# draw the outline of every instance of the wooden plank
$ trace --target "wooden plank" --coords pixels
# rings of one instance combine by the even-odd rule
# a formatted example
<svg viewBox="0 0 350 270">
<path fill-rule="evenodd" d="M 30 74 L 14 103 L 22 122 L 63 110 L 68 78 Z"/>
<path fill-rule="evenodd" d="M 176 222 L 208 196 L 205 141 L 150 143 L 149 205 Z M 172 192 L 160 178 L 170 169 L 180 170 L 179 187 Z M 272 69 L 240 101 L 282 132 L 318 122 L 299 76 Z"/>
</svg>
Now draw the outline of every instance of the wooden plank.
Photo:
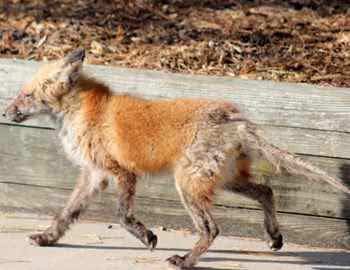
<svg viewBox="0 0 350 270">
<path fill-rule="evenodd" d="M 254 81 L 244 81 L 213 77 L 175 75 L 149 71 L 107 68 L 92 66 L 87 69 L 109 83 L 113 88 L 149 97 L 171 98 L 176 97 L 197 97 L 224 98 L 238 103 L 251 119 L 264 125 L 266 136 L 271 142 L 295 152 L 320 156 L 336 157 L 336 159 L 316 157 L 308 157 L 315 163 L 328 170 L 334 175 L 338 172 L 339 167 L 349 165 L 350 124 L 348 120 L 350 115 L 349 104 L 350 91 L 346 89 L 330 88 L 325 89 L 313 86 Z M 72 187 L 77 170 L 63 156 L 53 142 L 57 141 L 52 130 L 45 130 L 37 128 L 22 128 L 1 125 L 0 130 L 0 180 L 3 192 L 0 192 L 0 205 L 9 210 L 52 211 L 68 193 L 67 187 Z M 348 220 L 331 219 L 304 215 L 311 215 L 350 218 L 349 199 L 326 184 L 290 178 L 275 178 L 268 181 L 276 192 L 278 209 L 285 212 L 294 213 L 299 215 L 282 214 L 282 223 L 287 231 L 288 238 L 303 239 L 323 245 L 331 235 L 333 245 L 339 247 L 348 247 L 350 227 Z M 170 176 L 163 175 L 158 177 L 146 177 L 140 181 L 138 194 L 142 196 L 140 212 L 158 225 L 163 221 L 181 225 L 184 213 L 181 208 Z M 227 220 L 223 226 L 225 231 L 243 236 L 260 234 L 261 211 L 254 209 L 259 207 L 252 201 L 225 193 L 217 202 L 220 211 L 216 213 L 219 219 Z M 12 96 L 16 94 L 24 81 L 30 79 L 37 64 L 20 61 L 0 60 L 0 112 Z M 104 202 L 97 202 L 94 213 L 110 216 L 114 210 L 107 208 Z M 26 123 L 35 127 L 54 127 L 45 118 Z M 114 190 L 110 189 L 107 197 L 114 201 Z M 26 188 L 21 191 L 16 189 L 24 183 Z M 328 233 L 318 233 L 321 227 Z M 233 217 L 239 220 L 232 226 Z M 13 182 L 19 183 L 14 190 Z M 237 206 L 245 209 L 230 209 Z"/>
<path fill-rule="evenodd" d="M 287 243 L 295 243 L 326 247 L 330 247 L 350 249 L 349 220 L 335 219 L 279 213 L 278 218 L 281 225 L 281 230 L 285 237 Z M 58 213 L 63 206 L 68 197 L 70 190 L 28 185 L 6 184 L 0 184 L 0 211 L 13 213 L 18 211 L 29 213 L 47 214 L 52 215 Z M 175 201 L 160 199 L 151 199 L 138 197 L 136 201 L 136 216 L 146 223 L 149 226 L 163 226 L 176 229 L 183 228 L 187 228 L 194 229 L 187 214 L 181 205 Z M 221 228 L 221 234 L 251 237 L 263 238 L 264 233 L 262 229 L 263 216 L 261 211 L 245 209 L 222 207 L 214 207 L 213 212 L 214 216 Z M 90 207 L 90 210 L 86 213 L 85 218 L 107 222 L 117 222 L 115 207 L 115 196 L 108 194 L 101 194 L 93 203 Z"/>
<path fill-rule="evenodd" d="M 345 132 L 350 132 L 350 111 L 349 107 L 350 97 L 350 89 L 340 88 L 331 88 L 302 84 L 280 83 L 265 81 L 243 80 L 221 77 L 209 76 L 171 74 L 162 72 L 95 66 L 87 66 L 88 72 L 108 83 L 117 91 L 127 91 L 133 94 L 149 97 L 173 98 L 178 97 L 201 97 L 230 100 L 239 105 L 249 118 L 260 124 L 307 128 Z M 6 59 L 0 59 L 0 111 L 2 111 L 5 105 L 20 89 L 24 82 L 29 81 L 38 66 L 38 62 Z M 46 120 L 27 122 L 28 125 L 53 126 Z"/>
<path fill-rule="evenodd" d="M 263 126 L 259 128 L 262 130 L 262 135 L 270 142 L 281 148 L 289 151 L 295 153 L 306 155 L 340 158 L 349 159 L 350 157 L 350 133 L 335 132 L 327 131 L 322 131 L 310 129 L 305 129 L 285 127 Z M 8 125 L 4 125 L 0 124 L 1 128 Z M 15 127 L 20 125 L 9 125 Z"/>
<path fill-rule="evenodd" d="M 332 98 L 326 93 L 330 91 L 322 91 L 317 88 L 317 92 L 314 88 L 305 89 L 303 100 L 312 100 L 312 104 L 305 104 L 307 110 L 289 108 L 289 103 L 301 102 L 300 90 L 287 91 L 282 95 L 275 84 L 269 94 L 274 94 L 281 104 L 276 112 L 276 106 L 269 102 L 266 106 L 267 96 L 251 92 L 244 83 L 243 91 L 232 91 L 222 88 L 215 97 L 233 99 L 237 98 L 242 102 L 260 97 L 260 103 L 255 100 L 252 107 L 247 104 L 248 111 L 256 112 L 250 117 L 260 123 L 278 125 L 282 124 L 285 126 L 267 126 L 263 127 L 267 138 L 273 143 L 285 149 L 302 154 L 318 155 L 331 157 L 350 158 L 350 133 L 316 130 L 312 128 L 321 128 L 331 130 L 339 130 L 338 126 L 347 127 L 349 120 L 350 110 L 339 111 L 337 107 L 343 107 L 338 101 L 336 111 L 336 116 L 330 116 L 326 111 L 317 111 L 313 104 L 314 100 L 318 108 L 325 108 L 325 102 L 329 106 L 329 100 L 341 100 L 348 106 L 348 98 L 343 89 L 332 89 Z M 134 87 L 128 81 L 132 73 L 124 69 L 111 69 L 93 66 L 89 68 L 108 81 L 119 90 L 124 84 L 128 85 L 126 90 L 140 94 L 143 89 L 147 96 L 162 95 L 167 97 L 176 96 L 193 96 L 186 94 L 180 86 L 174 85 L 174 89 L 170 91 L 170 86 L 162 82 L 163 76 L 171 85 L 175 83 L 168 74 L 156 73 L 145 71 L 135 71 L 136 76 L 132 80 Z M 16 92 L 24 80 L 28 79 L 37 66 L 37 63 L 13 62 L 6 64 L 8 60 L 0 61 L 0 73 L 9 75 L 0 77 L 4 81 L 0 86 L 0 111 Z M 37 120 L 33 120 L 23 124 L 32 126 L 55 127 L 46 117 L 42 117 Z M 196 83 L 200 83 L 202 79 L 210 83 L 206 78 L 189 77 L 184 76 L 184 80 L 189 84 L 192 80 Z M 227 85 L 229 80 L 234 86 L 237 81 L 215 77 L 214 81 L 218 80 L 218 85 Z M 158 81 L 157 85 L 166 85 L 166 91 L 157 88 L 150 82 L 148 77 Z M 198 96 L 214 96 L 205 87 L 202 91 L 198 90 Z M 322 126 L 313 127 L 313 123 L 323 122 Z M 259 118 L 270 119 L 268 122 L 260 121 Z M 140 89 L 145 80 L 147 87 Z M 288 126 L 297 127 L 309 127 L 307 128 L 292 128 Z M 236 85 L 240 86 L 243 82 L 239 81 Z M 189 89 L 191 93 L 196 91 Z M 289 98 L 280 99 L 285 96 Z M 115 78 L 111 75 L 115 73 Z M 23 73 L 22 77 L 19 72 Z"/>
<path fill-rule="evenodd" d="M 73 167 L 64 156 L 56 138 L 55 131 L 33 128 L 23 128 L 8 126 L 0 126 L 0 182 L 18 183 L 65 188 L 73 186 L 78 169 Z M 322 182 L 311 182 L 302 178 L 283 177 L 279 178 L 270 179 L 268 184 L 272 186 L 276 194 L 277 206 L 280 211 L 335 217 L 345 217 L 350 218 L 350 209 L 346 206 L 350 204 L 350 198 L 346 196 L 329 185 Z M 171 175 L 160 175 L 158 176 L 147 176 L 139 181 L 138 192 L 139 196 L 163 199 L 179 200 L 175 189 Z M 338 174 L 339 167 L 350 164 L 350 160 L 309 157 L 311 161 L 320 166 L 327 169 L 332 176 Z M 235 195 L 225 193 L 217 199 L 216 203 L 222 205 L 256 208 L 260 206 L 250 200 L 241 198 Z"/>
<path fill-rule="evenodd" d="M 284 127 L 270 127 L 266 126 L 262 128 L 264 137 L 270 142 L 278 146 L 291 152 L 300 154 L 320 156 L 340 158 L 350 158 L 350 133 L 335 132 L 296 128 Z"/>
</svg>

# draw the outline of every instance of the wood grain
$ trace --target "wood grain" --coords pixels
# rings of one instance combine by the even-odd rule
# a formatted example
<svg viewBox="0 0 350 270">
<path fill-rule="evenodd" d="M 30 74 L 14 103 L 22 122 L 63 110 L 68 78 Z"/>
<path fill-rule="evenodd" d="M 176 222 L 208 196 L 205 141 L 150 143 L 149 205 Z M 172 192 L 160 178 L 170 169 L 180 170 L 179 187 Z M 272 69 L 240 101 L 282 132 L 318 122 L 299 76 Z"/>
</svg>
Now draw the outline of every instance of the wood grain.
<svg viewBox="0 0 350 270">
<path fill-rule="evenodd" d="M 230 100 L 238 105 L 247 115 L 251 119 L 260 124 L 327 130 L 342 132 L 350 132 L 350 111 L 349 107 L 350 99 L 350 90 L 343 88 L 324 87 L 302 84 L 280 83 L 265 81 L 243 80 L 224 77 L 172 74 L 161 72 L 97 66 L 90 65 L 85 68 L 90 74 L 105 81 L 117 92 L 126 92 L 147 97 L 173 98 L 180 97 L 201 97 Z M 0 111 L 2 111 L 6 103 L 18 92 L 25 82 L 29 81 L 39 66 L 38 62 L 6 59 L 0 59 Z M 49 122 L 41 120 L 29 122 L 27 124 L 53 127 Z"/>
<path fill-rule="evenodd" d="M 117 91 L 121 90 L 147 97 L 160 97 L 164 98 L 185 97 L 204 97 L 231 100 L 239 105 L 251 120 L 264 125 L 261 129 L 265 130 L 266 138 L 278 146 L 296 153 L 341 158 L 350 158 L 350 107 L 350 90 L 338 88 L 324 88 L 299 84 L 282 84 L 270 82 L 250 81 L 213 77 L 174 75 L 165 73 L 104 67 L 100 66 L 87 66 L 88 71 L 107 82 Z M 2 111 L 11 98 L 17 93 L 25 81 L 28 81 L 37 68 L 39 63 L 22 61 L 0 60 L 0 111 Z M 52 128 L 56 126 L 46 117 L 40 117 L 22 124 L 27 126 L 48 127 Z M 0 124 L 9 122 L 0 117 Z"/>
<path fill-rule="evenodd" d="M 278 83 L 262 81 L 238 80 L 230 78 L 169 74 L 160 72 L 96 66 L 87 66 L 85 70 L 108 83 L 117 93 L 124 92 L 151 98 L 201 97 L 230 100 L 238 105 L 251 120 L 261 125 L 267 139 L 280 147 L 299 154 L 334 175 L 342 174 L 344 181 L 349 181 L 350 155 L 350 90 L 342 88 L 330 88 L 300 84 Z M 20 211 L 55 214 L 62 206 L 75 182 L 78 169 L 73 167 L 63 154 L 54 130 L 55 126 L 47 117 L 40 117 L 17 126 L 0 117 L 0 211 Z M 290 241 L 303 244 L 350 248 L 350 198 L 327 184 L 320 182 L 311 182 L 301 178 L 285 177 L 274 177 L 269 179 L 261 177 L 262 172 L 258 171 L 258 181 L 266 183 L 273 187 L 283 229 Z M 192 224 L 180 204 L 171 175 L 164 174 L 156 176 L 146 176 L 140 179 L 138 186 L 138 214 L 150 224 L 180 228 Z M 260 237 L 264 234 L 261 228 L 262 214 L 259 205 L 252 201 L 229 193 L 224 193 L 217 197 L 215 214 L 226 234 Z M 0 113 L 25 82 L 29 80 L 39 65 L 35 62 L 5 59 L 0 59 Z M 115 190 L 112 184 L 105 196 L 97 198 L 88 215 L 94 219 L 115 221 Z"/>
<path fill-rule="evenodd" d="M 66 159 L 58 142 L 55 131 L 35 128 L 24 128 L 12 126 L 0 126 L 0 182 L 13 183 L 18 183 L 63 188 L 71 188 L 74 184 L 78 169 L 73 167 L 70 162 Z M 321 182 L 312 182 L 303 178 L 283 177 L 274 177 L 269 180 L 265 179 L 258 179 L 262 182 L 267 182 L 275 190 L 278 209 L 281 211 L 324 216 L 350 218 L 350 199 L 328 184 Z M 178 196 L 174 187 L 173 179 L 171 175 L 164 174 L 156 176 L 148 175 L 139 180 L 138 193 L 141 196 L 161 199 L 165 198 L 178 201 Z M 221 205 L 254 208 L 260 207 L 254 202 L 229 193 L 224 193 L 217 197 L 216 203 Z M 339 172 L 339 167 L 350 162 L 349 160 L 309 157 L 310 161 L 328 170 L 330 174 L 335 175 Z"/>
<path fill-rule="evenodd" d="M 303 244 L 326 247 L 332 247 L 350 249 L 349 221 L 339 219 L 335 219 L 281 213 L 277 216 L 281 225 L 281 229 L 287 243 L 291 243 Z M 0 208 L 2 211 L 13 212 L 23 211 L 37 214 L 54 215 L 58 213 L 63 206 L 69 195 L 71 190 L 19 184 L 8 184 L 0 183 Z M 164 226 L 168 228 L 178 229 L 189 228 L 193 230 L 191 222 L 184 208 L 176 201 L 161 199 L 138 197 L 136 201 L 136 216 L 138 217 L 149 226 Z M 225 235 L 233 235 L 249 237 L 264 238 L 264 233 L 262 228 L 263 216 L 262 211 L 236 208 L 220 207 L 216 206 L 213 210 L 214 216 L 221 229 L 221 233 Z M 89 211 L 83 216 L 86 218 L 99 221 L 117 222 L 115 207 L 116 203 L 115 196 L 110 194 L 101 194 L 90 206 Z"/>
</svg>

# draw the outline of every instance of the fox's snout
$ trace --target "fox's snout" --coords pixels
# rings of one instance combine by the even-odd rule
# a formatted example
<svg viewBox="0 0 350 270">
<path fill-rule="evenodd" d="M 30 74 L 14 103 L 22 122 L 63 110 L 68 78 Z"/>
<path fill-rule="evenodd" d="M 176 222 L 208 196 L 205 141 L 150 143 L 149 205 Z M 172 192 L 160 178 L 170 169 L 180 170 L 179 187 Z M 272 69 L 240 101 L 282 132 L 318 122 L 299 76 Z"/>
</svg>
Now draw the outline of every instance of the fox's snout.
<svg viewBox="0 0 350 270">
<path fill-rule="evenodd" d="M 2 115 L 8 119 L 15 122 L 20 122 L 24 121 L 27 117 L 23 112 L 21 112 L 17 106 L 13 104 L 10 104 L 5 110 Z"/>
<path fill-rule="evenodd" d="M 6 108 L 2 115 L 8 119 L 8 120 L 13 121 L 18 123 L 23 121 L 27 119 L 30 114 L 31 113 L 29 113 L 33 106 L 34 106 L 33 101 L 29 100 L 26 97 L 23 93 L 20 93 Z"/>
</svg>

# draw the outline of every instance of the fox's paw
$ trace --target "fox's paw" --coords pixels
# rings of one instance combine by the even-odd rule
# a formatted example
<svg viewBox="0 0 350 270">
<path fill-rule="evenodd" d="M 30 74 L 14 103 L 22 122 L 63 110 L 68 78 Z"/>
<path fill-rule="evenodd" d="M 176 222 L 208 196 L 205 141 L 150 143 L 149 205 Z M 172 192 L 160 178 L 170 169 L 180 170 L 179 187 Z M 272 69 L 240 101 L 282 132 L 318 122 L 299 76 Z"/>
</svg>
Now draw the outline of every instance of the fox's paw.
<svg viewBox="0 0 350 270">
<path fill-rule="evenodd" d="M 183 256 L 175 255 L 171 257 L 170 257 L 166 260 L 169 266 L 174 269 L 179 270 L 188 269 L 192 269 L 193 263 L 188 263 L 186 256 Z"/>
<path fill-rule="evenodd" d="M 280 250 L 282 248 L 283 244 L 283 237 L 280 233 L 279 235 L 270 241 L 269 242 L 269 246 L 271 250 L 276 251 Z"/>
<path fill-rule="evenodd" d="M 29 241 L 31 245 L 42 246 L 49 246 L 54 244 L 57 240 L 55 239 L 54 238 L 52 234 L 48 233 L 39 233 L 37 234 L 33 234 L 29 236 Z"/>
<path fill-rule="evenodd" d="M 157 245 L 158 239 L 157 235 L 155 235 L 152 231 L 148 230 L 147 231 L 145 245 L 152 251 Z"/>
</svg>

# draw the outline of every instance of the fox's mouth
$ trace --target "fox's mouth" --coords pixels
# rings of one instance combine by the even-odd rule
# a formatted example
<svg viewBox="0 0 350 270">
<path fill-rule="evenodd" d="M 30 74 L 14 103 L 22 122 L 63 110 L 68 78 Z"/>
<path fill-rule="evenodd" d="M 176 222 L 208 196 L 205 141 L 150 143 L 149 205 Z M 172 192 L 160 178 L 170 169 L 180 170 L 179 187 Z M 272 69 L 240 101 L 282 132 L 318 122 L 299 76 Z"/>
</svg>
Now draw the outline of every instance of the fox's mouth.
<svg viewBox="0 0 350 270">
<path fill-rule="evenodd" d="M 22 122 L 28 119 L 31 116 L 21 113 L 23 112 L 17 111 L 16 112 L 16 113 L 10 115 L 5 113 L 2 115 L 11 121 L 18 123 Z"/>
<path fill-rule="evenodd" d="M 24 121 L 28 119 L 29 117 L 29 115 L 26 115 L 20 112 L 17 112 L 15 117 L 11 119 L 13 121 L 17 123 L 19 123 Z"/>
<path fill-rule="evenodd" d="M 28 119 L 30 117 L 28 116 L 23 116 L 19 117 L 15 117 L 14 119 L 11 120 L 17 123 L 23 122 L 24 121 Z"/>
</svg>

